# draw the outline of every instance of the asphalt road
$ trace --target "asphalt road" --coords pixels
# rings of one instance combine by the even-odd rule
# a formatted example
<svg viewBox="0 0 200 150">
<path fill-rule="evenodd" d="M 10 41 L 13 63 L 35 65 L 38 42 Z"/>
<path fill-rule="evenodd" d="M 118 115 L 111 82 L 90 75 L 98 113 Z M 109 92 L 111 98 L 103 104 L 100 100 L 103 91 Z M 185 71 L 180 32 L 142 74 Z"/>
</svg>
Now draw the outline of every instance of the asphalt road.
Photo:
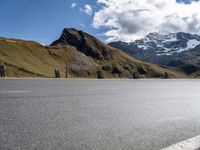
<svg viewBox="0 0 200 150">
<path fill-rule="evenodd" d="M 0 150 L 157 150 L 200 134 L 200 80 L 74 80 L 30 79 L 22 80 L 10 79 L 8 80 L 0 80 Z"/>
</svg>

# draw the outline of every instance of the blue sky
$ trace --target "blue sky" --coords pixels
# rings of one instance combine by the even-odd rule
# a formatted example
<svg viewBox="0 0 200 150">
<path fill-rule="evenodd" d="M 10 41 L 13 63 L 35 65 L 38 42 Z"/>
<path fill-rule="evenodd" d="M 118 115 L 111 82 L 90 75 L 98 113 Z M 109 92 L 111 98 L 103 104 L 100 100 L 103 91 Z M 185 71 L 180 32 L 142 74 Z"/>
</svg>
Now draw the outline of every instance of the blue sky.
<svg viewBox="0 0 200 150">
<path fill-rule="evenodd" d="M 103 15 L 95 15 L 95 12 L 99 14 L 104 13 L 101 6 L 104 6 L 109 9 L 109 4 L 105 6 L 104 0 L 100 0 L 97 4 L 97 0 L 0 0 L 0 37 L 16 38 L 28 40 L 34 40 L 44 44 L 49 44 L 58 38 L 65 27 L 73 27 L 82 30 L 91 34 L 104 41 L 108 39 L 113 36 L 115 40 L 118 40 L 115 35 L 108 35 L 117 27 L 110 25 L 103 25 L 107 22 L 99 22 L 98 17 Z M 91 8 L 91 12 L 86 11 L 86 7 L 87 3 Z M 190 0 L 184 0 L 185 3 L 190 3 Z M 108 19 L 112 18 L 113 19 L 110 15 Z M 95 26 L 94 23 L 99 24 Z M 122 32 L 122 38 L 124 33 Z M 103 33 L 106 36 L 102 36 Z M 73 3 L 73 8 L 71 7 Z M 138 33 L 134 33 L 135 35 Z M 126 38 L 123 39 L 126 40 Z"/>
<path fill-rule="evenodd" d="M 60 35 L 64 27 L 72 27 L 83 30 L 97 36 L 99 31 L 91 27 L 92 15 L 88 15 L 82 11 L 80 11 L 80 8 L 84 8 L 84 5 L 88 3 L 95 9 L 96 5 L 94 0 L 80 0 L 76 2 L 77 4 L 76 8 L 71 8 L 71 6 L 74 1 L 72 0 L 0 0 L 0 36 L 2 37 L 17 38 L 35 40 L 45 44 L 48 44 L 57 39 Z"/>
</svg>

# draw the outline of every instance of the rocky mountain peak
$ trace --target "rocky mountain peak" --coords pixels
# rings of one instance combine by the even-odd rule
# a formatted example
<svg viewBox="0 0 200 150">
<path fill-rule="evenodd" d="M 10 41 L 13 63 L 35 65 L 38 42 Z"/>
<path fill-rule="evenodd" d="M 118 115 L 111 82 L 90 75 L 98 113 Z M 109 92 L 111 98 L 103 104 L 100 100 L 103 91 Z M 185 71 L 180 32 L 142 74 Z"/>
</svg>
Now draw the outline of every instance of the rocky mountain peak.
<svg viewBox="0 0 200 150">
<path fill-rule="evenodd" d="M 78 45 L 83 42 L 84 37 L 84 33 L 81 31 L 77 30 L 73 28 L 64 28 L 64 29 L 59 39 L 55 41 L 51 44 L 51 46 L 60 45 L 66 44 L 71 45 L 73 46 Z"/>
<path fill-rule="evenodd" d="M 59 39 L 55 41 L 50 45 L 52 46 L 65 45 L 69 45 L 74 47 L 79 51 L 85 54 L 86 55 L 96 59 L 108 59 L 111 57 L 110 49 L 107 45 L 102 42 L 94 37 L 82 31 L 72 28 L 65 28 L 62 33 Z"/>
</svg>

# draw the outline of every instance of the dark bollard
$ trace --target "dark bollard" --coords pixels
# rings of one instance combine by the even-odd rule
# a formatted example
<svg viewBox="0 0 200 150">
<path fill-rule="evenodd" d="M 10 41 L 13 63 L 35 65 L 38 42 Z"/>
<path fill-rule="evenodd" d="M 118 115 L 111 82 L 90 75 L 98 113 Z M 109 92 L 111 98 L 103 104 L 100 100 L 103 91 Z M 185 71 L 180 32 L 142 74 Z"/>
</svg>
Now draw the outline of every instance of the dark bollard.
<svg viewBox="0 0 200 150">
<path fill-rule="evenodd" d="M 139 73 L 138 72 L 134 72 L 133 75 L 133 79 L 139 79 L 140 77 L 139 78 Z"/>
<path fill-rule="evenodd" d="M 56 79 L 57 77 L 57 69 L 54 70 L 55 76 Z"/>
<path fill-rule="evenodd" d="M 61 70 L 57 69 L 57 77 L 60 78 L 60 71 Z"/>
<path fill-rule="evenodd" d="M 2 79 L 3 75 L 3 74 L 1 66 L 0 67 L 0 76 Z"/>
<path fill-rule="evenodd" d="M 60 78 L 60 73 L 59 69 L 56 69 L 54 70 L 55 74 L 55 78 Z"/>
<path fill-rule="evenodd" d="M 97 73 L 97 78 L 100 79 L 104 79 L 104 75 L 103 70 L 98 70 Z"/>
<path fill-rule="evenodd" d="M 0 76 L 1 78 L 6 77 L 6 66 L 4 65 L 0 65 Z"/>
<path fill-rule="evenodd" d="M 169 74 L 166 72 L 165 71 L 164 78 L 165 79 L 169 79 Z"/>
</svg>

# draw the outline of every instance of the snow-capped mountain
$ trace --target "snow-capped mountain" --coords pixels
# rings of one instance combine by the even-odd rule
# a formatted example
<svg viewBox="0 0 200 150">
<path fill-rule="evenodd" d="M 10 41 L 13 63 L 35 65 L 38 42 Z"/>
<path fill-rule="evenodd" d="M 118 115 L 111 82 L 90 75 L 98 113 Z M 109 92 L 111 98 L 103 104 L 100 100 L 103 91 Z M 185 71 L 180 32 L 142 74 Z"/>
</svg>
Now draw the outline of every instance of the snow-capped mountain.
<svg viewBox="0 0 200 150">
<path fill-rule="evenodd" d="M 158 56 L 161 55 L 172 55 L 175 53 L 179 53 L 185 51 L 187 51 L 194 48 L 198 45 L 200 44 L 200 36 L 196 35 L 194 35 L 187 33 L 179 32 L 177 33 L 172 33 L 164 35 L 157 33 L 151 33 L 144 38 L 140 40 L 136 40 L 136 41 L 128 44 L 133 45 L 137 45 L 137 47 L 143 50 L 154 50 Z"/>
<path fill-rule="evenodd" d="M 151 33 L 144 38 L 130 43 L 122 42 L 121 41 L 117 42 L 112 42 L 107 45 L 109 45 L 113 47 L 118 48 L 122 50 L 132 56 L 140 60 L 144 61 L 158 64 L 163 65 L 175 67 L 181 67 L 185 68 L 186 65 L 187 70 L 189 65 L 189 71 L 186 72 L 190 72 L 194 70 L 193 67 L 198 67 L 200 71 L 200 36 L 196 35 L 194 35 L 187 33 L 179 32 L 177 33 L 172 33 L 164 35 L 157 33 Z"/>
</svg>

